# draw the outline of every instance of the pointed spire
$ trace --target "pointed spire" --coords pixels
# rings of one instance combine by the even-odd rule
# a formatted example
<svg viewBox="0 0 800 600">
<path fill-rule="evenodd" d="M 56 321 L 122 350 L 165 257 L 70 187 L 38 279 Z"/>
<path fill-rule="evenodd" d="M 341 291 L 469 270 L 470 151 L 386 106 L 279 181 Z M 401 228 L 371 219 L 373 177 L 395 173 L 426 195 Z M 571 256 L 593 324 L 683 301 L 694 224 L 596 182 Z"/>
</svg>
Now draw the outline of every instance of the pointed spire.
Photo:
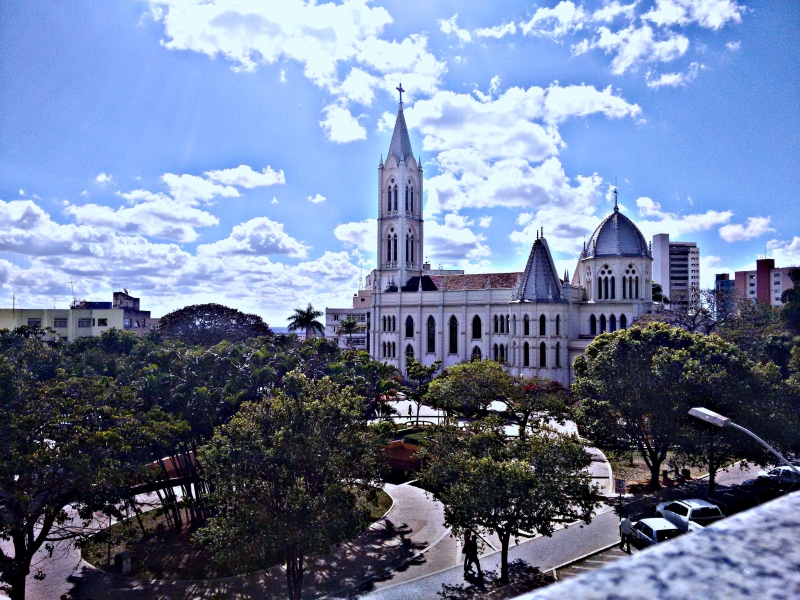
<svg viewBox="0 0 800 600">
<path fill-rule="evenodd" d="M 382 152 L 381 155 L 379 166 L 382 167 L 384 166 L 383 158 L 382 156 Z"/>
<path fill-rule="evenodd" d="M 389 154 L 394 155 L 399 162 L 404 162 L 409 156 L 413 156 L 409 135 L 403 112 L 402 95 L 404 91 L 401 84 L 397 89 L 400 93 L 400 101 L 395 125 L 389 149 Z"/>
<path fill-rule="evenodd" d="M 618 201 L 618 191 L 616 187 L 614 189 L 614 200 L 615 198 L 614 212 L 617 213 L 619 212 Z"/>
<path fill-rule="evenodd" d="M 534 243 L 517 291 L 515 295 L 516 300 L 535 302 L 561 302 L 562 286 L 565 282 L 558 279 L 557 272 L 547 243 L 543 237 L 537 239 Z"/>
</svg>

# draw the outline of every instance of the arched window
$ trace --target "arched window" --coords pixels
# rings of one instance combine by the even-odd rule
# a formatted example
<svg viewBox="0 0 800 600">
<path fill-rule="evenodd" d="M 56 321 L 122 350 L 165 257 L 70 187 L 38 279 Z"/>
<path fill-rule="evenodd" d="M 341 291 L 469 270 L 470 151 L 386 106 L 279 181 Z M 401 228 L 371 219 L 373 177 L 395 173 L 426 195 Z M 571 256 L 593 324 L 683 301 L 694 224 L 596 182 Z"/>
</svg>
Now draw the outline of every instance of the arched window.
<svg viewBox="0 0 800 600">
<path fill-rule="evenodd" d="M 387 259 L 386 257 L 387 262 L 391 262 L 392 260 L 392 241 L 391 236 L 390 234 L 387 240 Z"/>
<path fill-rule="evenodd" d="M 428 353 L 435 353 L 435 343 L 436 333 L 435 320 L 433 316 L 429 316 L 427 320 L 427 349 L 426 349 Z"/>
<path fill-rule="evenodd" d="M 482 323 L 480 317 L 477 315 L 475 315 L 472 321 L 472 339 L 481 339 L 482 335 Z"/>
<path fill-rule="evenodd" d="M 413 264 L 415 260 L 414 239 L 413 235 L 411 235 L 410 240 L 410 262 Z"/>
<path fill-rule="evenodd" d="M 384 359 L 387 355 L 387 347 L 386 349 L 387 344 L 388 343 L 384 342 L 382 344 L 382 357 L 384 357 Z"/>
<path fill-rule="evenodd" d="M 494 344 L 493 349 L 493 358 L 494 360 L 498 360 L 498 345 L 496 344 Z"/>
<path fill-rule="evenodd" d="M 556 336 L 560 336 L 560 315 L 557 315 L 555 320 Z"/>
<path fill-rule="evenodd" d="M 409 234 L 406 234 L 405 247 L 405 252 L 406 262 L 410 262 L 410 238 Z"/>
<path fill-rule="evenodd" d="M 623 276 L 622 281 L 622 289 L 623 299 L 627 299 L 628 294 L 627 293 L 627 284 L 628 278 Z"/>
<path fill-rule="evenodd" d="M 493 330 L 494 334 L 499 332 L 498 317 L 497 315 L 494 315 L 493 320 Z"/>
<path fill-rule="evenodd" d="M 391 211 L 392 209 L 392 195 L 391 186 L 389 186 L 387 190 L 387 211 Z"/>
<path fill-rule="evenodd" d="M 530 347 L 528 342 L 526 341 L 523 346 L 523 367 L 530 367 Z"/>
<path fill-rule="evenodd" d="M 393 207 L 394 211 L 398 211 L 398 188 L 396 184 L 394 187 L 394 203 Z"/>
<path fill-rule="evenodd" d="M 523 320 L 523 335 L 526 336 L 530 335 L 530 323 L 528 315 L 524 315 Z"/>
<path fill-rule="evenodd" d="M 616 293 L 615 277 L 613 275 L 610 279 L 611 291 L 611 296 L 610 294 L 611 299 L 615 299 Z"/>
<path fill-rule="evenodd" d="M 558 368 L 562 367 L 561 366 L 560 347 L 561 346 L 559 342 L 556 343 L 555 352 L 555 366 Z"/>
<path fill-rule="evenodd" d="M 516 335 L 517 333 L 517 322 L 515 314 L 512 318 L 512 326 L 511 331 L 512 335 Z"/>
<path fill-rule="evenodd" d="M 609 319 L 609 331 L 612 332 L 616 331 L 616 327 L 617 323 L 616 320 L 616 316 L 612 314 Z"/>
<path fill-rule="evenodd" d="M 500 327 L 500 333 L 504 333 L 506 332 L 505 323 L 505 319 L 502 315 L 499 317 Z"/>
<path fill-rule="evenodd" d="M 480 349 L 477 345 L 473 347 L 471 357 L 472 355 L 472 360 L 475 361 L 475 360 L 480 361 L 482 357 L 482 354 Z"/>
<path fill-rule="evenodd" d="M 500 362 L 505 362 L 506 358 L 506 354 L 504 345 L 501 344 L 499 349 L 500 351 Z"/>
<path fill-rule="evenodd" d="M 397 343 L 393 342 L 391 344 L 391 354 L 392 358 L 396 358 L 396 344 Z"/>
<path fill-rule="evenodd" d="M 598 300 L 603 298 L 602 291 L 602 277 L 598 277 L 597 296 Z"/>
<path fill-rule="evenodd" d="M 541 315 L 539 321 L 539 336 L 546 335 L 546 319 L 545 315 Z"/>
<path fill-rule="evenodd" d="M 412 186 L 410 189 L 410 210 L 413 214 L 414 210 L 414 191 Z"/>
<path fill-rule="evenodd" d="M 387 320 L 386 316 L 383 316 L 382 319 L 382 331 L 387 331 L 387 325 L 386 327 L 387 321 Z"/>
<path fill-rule="evenodd" d="M 601 315 L 600 318 L 600 333 L 604 333 L 606 330 L 606 319 L 605 315 Z"/>
<path fill-rule="evenodd" d="M 406 186 L 405 191 L 405 211 L 408 212 L 409 210 L 409 188 L 410 187 Z"/>
<path fill-rule="evenodd" d="M 393 261 L 391 262 L 397 262 L 398 260 L 398 241 L 397 234 L 394 234 L 392 239 L 393 249 Z"/>
<path fill-rule="evenodd" d="M 414 350 L 411 344 L 408 344 L 406 348 L 405 354 L 407 359 L 414 358 Z"/>
<path fill-rule="evenodd" d="M 603 294 L 603 298 L 605 299 L 609 299 L 609 278 L 604 276 L 603 281 L 604 287 Z"/>
<path fill-rule="evenodd" d="M 627 327 L 627 321 L 626 317 L 623 313 L 620 317 L 620 329 L 626 329 Z"/>
<path fill-rule="evenodd" d="M 546 346 L 544 342 L 542 342 L 539 347 L 539 367 L 547 367 L 547 355 L 546 357 L 547 350 Z"/>
<path fill-rule="evenodd" d="M 506 326 L 505 331 L 506 329 L 506 333 L 511 333 L 510 324 L 510 316 L 508 315 L 506 315 L 505 320 Z"/>
<path fill-rule="evenodd" d="M 449 320 L 449 345 L 448 352 L 451 354 L 458 354 L 458 323 L 457 318 L 453 315 Z"/>
<path fill-rule="evenodd" d="M 633 299 L 633 277 L 628 277 L 628 297 L 629 299 Z"/>
<path fill-rule="evenodd" d="M 405 327 L 405 338 L 414 338 L 414 323 L 413 318 L 409 315 L 406 320 Z"/>
<path fill-rule="evenodd" d="M 595 316 L 596 315 L 591 315 L 590 318 L 590 335 L 597 335 L 597 320 Z"/>
<path fill-rule="evenodd" d="M 635 298 L 638 299 L 639 299 L 639 278 L 637 275 L 635 278 Z"/>
</svg>

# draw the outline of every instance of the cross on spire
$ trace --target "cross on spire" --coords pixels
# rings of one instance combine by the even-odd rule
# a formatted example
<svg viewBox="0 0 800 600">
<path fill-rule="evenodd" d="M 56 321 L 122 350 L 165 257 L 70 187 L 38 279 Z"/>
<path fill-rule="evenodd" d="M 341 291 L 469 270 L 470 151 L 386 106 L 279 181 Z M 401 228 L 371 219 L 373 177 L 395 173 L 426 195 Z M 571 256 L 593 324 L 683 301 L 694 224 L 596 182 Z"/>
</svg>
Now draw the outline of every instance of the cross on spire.
<svg viewBox="0 0 800 600">
<path fill-rule="evenodd" d="M 402 106 L 402 94 L 405 90 L 402 87 L 402 83 L 400 83 L 398 87 L 396 89 L 398 90 L 399 94 L 399 101 Z"/>
<path fill-rule="evenodd" d="M 619 208 L 618 207 L 618 191 L 616 187 L 614 189 L 614 197 L 615 201 L 614 210 L 616 212 L 618 212 Z"/>
</svg>

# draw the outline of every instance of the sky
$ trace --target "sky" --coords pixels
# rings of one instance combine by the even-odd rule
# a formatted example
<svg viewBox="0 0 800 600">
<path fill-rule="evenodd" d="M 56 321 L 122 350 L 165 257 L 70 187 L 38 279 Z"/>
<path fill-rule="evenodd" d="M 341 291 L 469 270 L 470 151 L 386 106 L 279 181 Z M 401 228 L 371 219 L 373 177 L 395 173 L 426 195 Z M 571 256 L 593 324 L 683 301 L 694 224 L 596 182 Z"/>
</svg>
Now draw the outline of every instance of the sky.
<svg viewBox="0 0 800 600">
<path fill-rule="evenodd" d="M 424 166 L 425 255 L 433 266 L 474 272 L 522 271 L 537 229 L 543 229 L 559 269 L 573 272 L 582 244 L 613 207 L 613 188 L 617 186 L 620 206 L 649 239 L 657 233 L 700 244 L 702 286 L 712 287 L 714 274 L 750 268 L 766 254 L 780 266 L 800 265 L 800 2 L 743 3 L 732 0 L 668 0 L 560 2 L 342 1 L 315 4 L 289 0 L 147 0 L 0 3 L 0 306 L 66 307 L 73 298 L 110 301 L 112 289 L 128 288 L 155 317 L 192 303 L 217 302 L 262 315 L 270 325 L 282 327 L 295 307 L 346 306 L 376 260 L 377 166 L 387 151 L 397 110 L 397 85 L 402 82 L 413 150 Z"/>
</svg>

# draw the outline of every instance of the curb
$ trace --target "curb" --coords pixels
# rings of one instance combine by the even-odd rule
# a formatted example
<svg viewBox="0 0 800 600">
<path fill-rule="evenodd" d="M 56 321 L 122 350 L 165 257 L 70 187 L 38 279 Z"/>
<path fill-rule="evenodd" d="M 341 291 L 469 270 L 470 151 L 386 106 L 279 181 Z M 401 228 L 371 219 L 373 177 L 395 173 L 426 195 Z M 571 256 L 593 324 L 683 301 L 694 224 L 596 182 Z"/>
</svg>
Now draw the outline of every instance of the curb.
<svg viewBox="0 0 800 600">
<path fill-rule="evenodd" d="M 581 561 L 609 550 L 615 547 L 619 546 L 619 542 L 615 542 L 602 548 L 586 554 L 545 571 L 545 573 L 550 572 L 554 573 L 555 582 L 559 583 L 556 573 L 558 571 L 569 567 Z"/>
</svg>

